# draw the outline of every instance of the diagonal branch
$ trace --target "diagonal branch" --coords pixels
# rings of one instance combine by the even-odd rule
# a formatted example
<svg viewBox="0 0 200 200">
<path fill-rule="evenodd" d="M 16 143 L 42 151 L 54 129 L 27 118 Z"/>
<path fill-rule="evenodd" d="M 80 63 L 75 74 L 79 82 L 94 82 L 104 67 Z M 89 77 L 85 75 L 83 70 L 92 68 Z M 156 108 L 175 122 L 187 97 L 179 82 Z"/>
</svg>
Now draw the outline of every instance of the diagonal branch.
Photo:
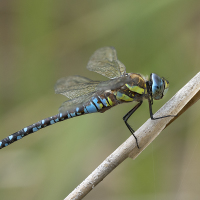
<svg viewBox="0 0 200 200">
<path fill-rule="evenodd" d="M 160 109 L 156 112 L 154 116 L 156 117 L 168 115 L 178 115 L 174 118 L 169 117 L 161 119 L 155 120 L 148 119 L 134 134 L 136 135 L 140 148 L 139 150 L 137 147 L 136 142 L 133 136 L 131 136 L 110 155 L 78 186 L 64 199 L 69 200 L 73 199 L 80 200 L 85 196 L 101 181 L 115 168 L 127 158 L 135 159 L 158 135 L 164 129 L 176 119 L 185 111 L 192 105 L 197 102 L 200 98 L 200 72 L 193 78 L 181 89 Z"/>
</svg>

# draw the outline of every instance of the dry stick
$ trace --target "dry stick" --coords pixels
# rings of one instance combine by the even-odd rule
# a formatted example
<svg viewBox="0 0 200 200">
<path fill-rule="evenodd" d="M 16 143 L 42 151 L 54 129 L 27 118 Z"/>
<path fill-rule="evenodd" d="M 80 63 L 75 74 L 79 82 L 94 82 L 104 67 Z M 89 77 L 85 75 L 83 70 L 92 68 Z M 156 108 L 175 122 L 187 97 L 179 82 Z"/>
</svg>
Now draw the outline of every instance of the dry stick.
<svg viewBox="0 0 200 200">
<path fill-rule="evenodd" d="M 137 148 L 136 142 L 133 136 L 131 136 L 110 155 L 78 186 L 64 199 L 67 200 L 80 200 L 85 196 L 101 181 L 116 167 L 121 163 L 128 157 L 135 159 L 154 139 L 158 136 L 161 131 L 179 116 L 187 109 L 197 101 L 200 97 L 200 71 L 195 77 L 191 79 L 188 83 L 173 96 L 160 110 L 155 113 L 154 117 L 169 115 L 179 115 L 174 118 L 169 117 L 161 119 L 155 120 L 148 119 L 135 133 L 139 143 L 140 149 Z"/>
</svg>

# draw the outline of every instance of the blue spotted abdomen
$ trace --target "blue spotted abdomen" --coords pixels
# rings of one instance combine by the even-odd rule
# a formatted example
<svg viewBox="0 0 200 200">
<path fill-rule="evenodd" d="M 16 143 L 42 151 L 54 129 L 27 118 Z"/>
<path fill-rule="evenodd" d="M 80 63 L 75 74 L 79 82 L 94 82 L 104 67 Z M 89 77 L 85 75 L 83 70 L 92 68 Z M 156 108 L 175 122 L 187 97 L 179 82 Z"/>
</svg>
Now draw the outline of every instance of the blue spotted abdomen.
<svg viewBox="0 0 200 200">
<path fill-rule="evenodd" d="M 37 122 L 37 123 L 31 125 L 26 127 L 15 133 L 7 137 L 0 141 L 0 149 L 7 146 L 12 143 L 23 138 L 24 137 L 41 129 L 48 126 L 56 123 L 65 119 L 67 119 L 67 116 L 66 116 L 61 113 L 58 114 L 47 118 Z"/>
<path fill-rule="evenodd" d="M 81 106 L 76 108 L 76 112 L 74 112 L 74 116 L 76 113 L 76 115 L 87 114 L 97 112 L 103 112 L 109 109 L 109 108 L 118 104 L 115 97 L 112 93 L 104 93 L 104 94 L 97 96 L 92 97 L 90 101 L 86 103 Z"/>
<path fill-rule="evenodd" d="M 91 113 L 98 112 L 103 112 L 116 104 L 113 94 L 107 93 L 102 95 L 92 97 L 91 100 L 82 105 L 80 105 L 64 113 L 60 113 L 37 122 L 37 123 L 31 125 L 26 127 L 15 133 L 7 137 L 0 141 L 0 149 L 1 149 L 16 141 L 21 139 L 26 136 L 39 130 L 43 128 L 54 124 L 61 121 L 78 116 Z"/>
</svg>

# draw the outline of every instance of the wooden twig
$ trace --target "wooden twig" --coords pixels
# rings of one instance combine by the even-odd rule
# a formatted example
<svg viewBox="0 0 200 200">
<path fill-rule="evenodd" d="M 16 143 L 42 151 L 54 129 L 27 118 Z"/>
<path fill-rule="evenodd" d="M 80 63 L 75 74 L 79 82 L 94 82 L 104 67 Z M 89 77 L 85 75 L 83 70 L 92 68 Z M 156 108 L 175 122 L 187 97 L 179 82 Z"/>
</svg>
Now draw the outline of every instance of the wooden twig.
<svg viewBox="0 0 200 200">
<path fill-rule="evenodd" d="M 140 149 L 137 148 L 136 142 L 133 136 L 131 136 L 110 155 L 78 186 L 64 199 L 67 200 L 80 200 L 85 196 L 101 181 L 115 168 L 127 158 L 135 159 L 155 138 L 159 135 L 159 133 L 171 123 L 200 98 L 200 72 L 193 78 L 181 89 L 158 111 L 155 113 L 154 117 L 169 115 L 178 115 L 174 118 L 168 117 L 166 118 L 155 120 L 148 119 L 135 133 L 139 143 Z"/>
</svg>

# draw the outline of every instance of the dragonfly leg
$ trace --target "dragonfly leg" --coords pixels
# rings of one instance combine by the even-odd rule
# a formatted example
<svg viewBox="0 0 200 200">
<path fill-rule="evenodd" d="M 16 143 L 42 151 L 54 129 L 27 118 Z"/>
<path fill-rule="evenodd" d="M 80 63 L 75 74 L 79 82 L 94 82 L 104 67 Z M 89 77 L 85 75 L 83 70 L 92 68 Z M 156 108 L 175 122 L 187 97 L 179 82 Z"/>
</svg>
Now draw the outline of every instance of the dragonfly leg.
<svg viewBox="0 0 200 200">
<path fill-rule="evenodd" d="M 149 82 L 149 81 L 146 82 L 147 88 L 147 93 L 149 94 L 148 99 L 149 106 L 150 118 L 153 120 L 159 119 L 167 117 L 175 117 L 178 115 L 168 115 L 160 117 L 154 118 L 153 115 L 152 107 L 153 103 L 152 92 L 151 86 Z"/>
<path fill-rule="evenodd" d="M 155 120 L 168 117 L 175 117 L 178 115 L 168 115 L 155 118 L 153 116 L 152 106 L 152 102 L 149 98 L 148 100 L 149 104 L 149 108 L 150 116 L 152 120 Z"/>
<path fill-rule="evenodd" d="M 134 131 L 128 123 L 129 122 L 127 122 L 130 116 L 140 107 L 143 102 L 142 100 L 141 102 L 140 102 L 127 113 L 123 118 L 124 121 L 129 130 L 132 134 L 134 137 L 135 138 L 138 149 L 139 149 L 139 145 L 137 139 L 137 138 L 134 134 L 135 131 Z"/>
</svg>

